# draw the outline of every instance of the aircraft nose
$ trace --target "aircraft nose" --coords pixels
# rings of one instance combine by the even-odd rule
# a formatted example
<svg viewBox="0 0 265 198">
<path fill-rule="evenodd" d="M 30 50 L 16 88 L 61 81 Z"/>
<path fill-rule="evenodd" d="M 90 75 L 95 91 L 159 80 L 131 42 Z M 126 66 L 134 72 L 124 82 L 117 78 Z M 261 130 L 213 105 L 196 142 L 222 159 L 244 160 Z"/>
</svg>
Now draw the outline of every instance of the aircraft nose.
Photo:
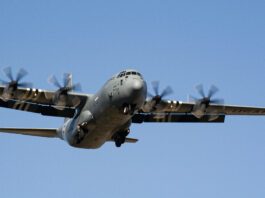
<svg viewBox="0 0 265 198">
<path fill-rule="evenodd" d="M 142 90 L 144 85 L 145 84 L 141 81 L 139 80 L 135 80 L 137 81 L 134 81 L 132 88 L 134 92 L 137 92 Z"/>
<path fill-rule="evenodd" d="M 138 108 L 141 107 L 145 100 L 147 92 L 146 82 L 144 80 L 140 79 L 132 79 L 128 81 L 127 82 L 127 87 L 125 90 L 126 96 L 124 95 L 126 99 L 125 99 L 127 104 L 132 104 L 137 105 Z"/>
</svg>

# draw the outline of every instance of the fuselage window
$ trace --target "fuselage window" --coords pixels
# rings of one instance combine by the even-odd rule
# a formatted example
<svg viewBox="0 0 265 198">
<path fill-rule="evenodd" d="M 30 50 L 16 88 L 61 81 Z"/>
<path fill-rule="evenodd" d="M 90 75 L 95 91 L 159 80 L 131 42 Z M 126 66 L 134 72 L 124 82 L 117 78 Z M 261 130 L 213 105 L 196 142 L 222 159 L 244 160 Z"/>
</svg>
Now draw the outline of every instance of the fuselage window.
<svg viewBox="0 0 265 198">
<path fill-rule="evenodd" d="M 132 72 L 132 75 L 136 75 L 136 72 Z"/>
<path fill-rule="evenodd" d="M 132 72 L 127 72 L 126 75 L 131 75 Z"/>
</svg>

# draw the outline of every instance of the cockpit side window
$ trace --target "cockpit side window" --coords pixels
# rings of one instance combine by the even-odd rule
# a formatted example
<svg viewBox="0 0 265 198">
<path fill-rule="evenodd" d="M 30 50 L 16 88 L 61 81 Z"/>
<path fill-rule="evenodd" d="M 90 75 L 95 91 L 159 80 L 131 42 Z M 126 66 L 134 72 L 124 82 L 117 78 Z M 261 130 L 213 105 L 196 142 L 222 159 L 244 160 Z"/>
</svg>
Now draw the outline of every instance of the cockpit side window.
<svg viewBox="0 0 265 198">
<path fill-rule="evenodd" d="M 117 78 L 121 78 L 121 77 L 125 76 L 125 72 L 124 71 L 120 73 L 119 73 L 117 77 Z"/>
</svg>

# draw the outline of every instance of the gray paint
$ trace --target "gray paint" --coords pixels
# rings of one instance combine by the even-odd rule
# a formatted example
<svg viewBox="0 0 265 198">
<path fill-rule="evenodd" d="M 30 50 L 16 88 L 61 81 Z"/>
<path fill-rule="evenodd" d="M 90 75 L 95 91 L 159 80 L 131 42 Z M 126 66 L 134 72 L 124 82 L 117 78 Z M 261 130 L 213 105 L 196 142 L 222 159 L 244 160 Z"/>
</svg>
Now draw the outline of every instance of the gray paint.
<svg viewBox="0 0 265 198">
<path fill-rule="evenodd" d="M 138 75 L 132 75 L 139 72 L 129 70 L 124 73 L 133 72 L 133 74 L 119 77 L 119 73 L 106 82 L 104 86 L 94 95 L 89 98 L 84 106 L 74 118 L 70 119 L 66 119 L 64 126 L 60 128 L 57 132 L 59 136 L 70 144 L 71 146 L 81 148 L 98 148 L 104 144 L 107 141 L 111 140 L 115 133 L 129 128 L 131 124 L 131 119 L 136 112 L 142 107 L 146 99 L 147 91 L 146 83 L 142 77 Z M 87 130 L 81 142 L 76 143 L 76 136 L 79 132 L 78 128 L 82 123 L 86 123 L 85 131 Z M 135 111 L 130 114 L 124 114 L 123 109 L 125 105 L 131 105 L 135 106 Z"/>
</svg>

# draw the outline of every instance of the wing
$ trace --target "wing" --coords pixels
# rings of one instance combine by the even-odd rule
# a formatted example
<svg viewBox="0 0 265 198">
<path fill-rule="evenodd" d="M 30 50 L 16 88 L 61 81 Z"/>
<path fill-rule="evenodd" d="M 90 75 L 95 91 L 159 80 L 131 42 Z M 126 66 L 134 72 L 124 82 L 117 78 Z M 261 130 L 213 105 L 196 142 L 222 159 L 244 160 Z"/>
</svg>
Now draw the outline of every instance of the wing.
<svg viewBox="0 0 265 198">
<path fill-rule="evenodd" d="M 211 113 L 213 112 L 217 114 L 228 115 L 265 115 L 265 108 L 261 107 L 256 107 L 240 106 L 226 105 L 210 104 L 205 113 Z M 142 111 L 144 113 L 168 113 L 187 114 L 192 113 L 195 103 L 190 103 L 178 101 L 162 101 L 154 108 L 156 109 L 152 111 L 147 108 L 143 108 Z"/>
<path fill-rule="evenodd" d="M 51 129 L 29 128 L 0 128 L 0 132 L 10 133 L 17 134 L 27 135 L 34 136 L 44 137 L 55 138 L 59 138 L 59 136 L 57 134 L 57 129 Z"/>
<path fill-rule="evenodd" d="M 226 115 L 265 115 L 265 108 L 261 107 L 256 107 L 240 106 L 226 105 L 210 104 L 205 113 L 212 113 Z M 155 108 L 157 109 L 152 112 L 155 113 L 182 113 L 187 114 L 192 113 L 195 103 L 190 103 L 178 101 L 163 101 Z M 147 113 L 153 113 L 151 112 L 144 112 Z"/>
<path fill-rule="evenodd" d="M 32 112 L 37 113 L 48 116 L 71 117 L 73 117 L 77 108 L 81 108 L 86 102 L 90 97 L 92 95 L 74 93 L 70 92 L 65 96 L 59 98 L 59 102 L 57 104 L 53 103 L 57 93 L 56 91 L 50 91 L 37 89 L 25 88 L 19 88 L 15 91 L 10 94 L 7 100 L 3 95 L 5 87 L 0 87 L 0 107 L 10 108 L 19 110 Z"/>
<path fill-rule="evenodd" d="M 224 122 L 226 115 L 265 115 L 265 108 L 259 107 L 238 106 L 228 105 L 223 105 L 211 104 L 201 112 L 203 115 L 199 117 L 194 117 L 194 107 L 197 103 L 190 103 L 178 101 L 162 101 L 154 107 L 150 107 L 147 101 L 143 108 L 134 116 L 132 121 L 135 123 L 150 122 Z"/>
</svg>

